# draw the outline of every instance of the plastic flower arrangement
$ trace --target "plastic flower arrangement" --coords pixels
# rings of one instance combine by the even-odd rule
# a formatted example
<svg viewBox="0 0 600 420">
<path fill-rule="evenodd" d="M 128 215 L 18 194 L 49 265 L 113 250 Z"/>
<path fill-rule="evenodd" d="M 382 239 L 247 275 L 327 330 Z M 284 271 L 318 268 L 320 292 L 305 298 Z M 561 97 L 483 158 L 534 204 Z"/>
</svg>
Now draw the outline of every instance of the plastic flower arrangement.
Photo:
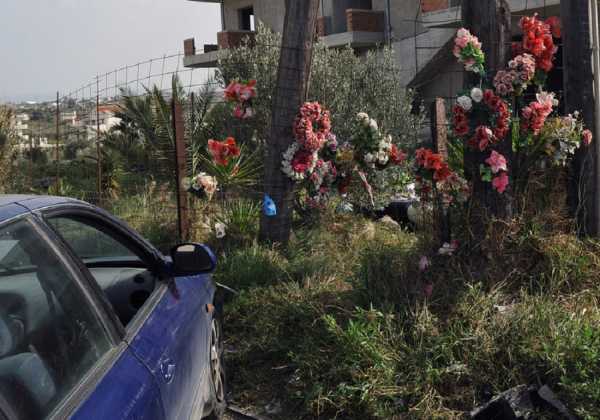
<svg viewBox="0 0 600 420">
<path fill-rule="evenodd" d="M 464 65 L 465 70 L 483 75 L 485 71 L 484 67 L 485 57 L 481 48 L 482 46 L 478 38 L 472 35 L 471 32 L 464 28 L 459 29 L 455 40 L 453 52 L 454 56 L 458 59 L 458 61 Z"/>
<path fill-rule="evenodd" d="M 514 179 L 526 180 L 530 169 L 549 160 L 555 165 L 564 165 L 580 146 L 591 144 L 592 133 L 585 129 L 578 114 L 561 117 L 552 115 L 558 104 L 554 94 L 543 90 L 548 72 L 552 70 L 557 48 L 553 40 L 561 35 L 559 19 L 554 17 L 543 21 L 535 16 L 521 18 L 520 25 L 524 33 L 522 42 L 513 43 L 513 57 L 506 68 L 499 71 L 487 81 L 482 53 L 478 54 L 482 44 L 468 31 L 462 28 L 458 31 L 455 40 L 454 54 L 467 70 L 477 73 L 480 77 L 480 82 L 460 95 L 452 109 L 452 130 L 456 139 L 464 141 L 467 147 L 482 154 L 482 163 L 479 172 L 483 181 L 490 183 L 490 187 L 502 195 Z M 498 147 L 506 141 L 511 141 L 514 162 L 510 161 L 498 151 Z M 421 159 L 417 155 L 417 161 L 424 169 L 431 170 L 435 162 L 421 151 Z M 519 169 L 519 173 L 511 173 L 512 165 Z M 527 102 L 529 96 L 535 96 L 535 100 Z M 439 177 L 434 167 L 433 177 Z"/>
<path fill-rule="evenodd" d="M 355 153 L 354 156 L 358 163 L 365 169 L 383 169 L 392 164 L 399 165 L 406 159 L 406 155 L 402 152 L 393 143 L 393 138 L 389 135 L 383 135 L 379 129 L 377 121 L 371 118 L 365 113 L 359 113 L 357 116 L 357 123 L 355 126 L 354 133 L 350 141 Z"/>
<path fill-rule="evenodd" d="M 329 112 L 316 103 L 305 103 L 301 108 L 293 126 L 295 142 L 283 153 L 282 170 L 295 183 L 304 183 L 309 195 L 308 203 L 315 207 L 323 204 L 329 197 L 333 188 L 337 187 L 339 194 L 346 194 L 353 180 L 359 180 L 361 186 L 368 195 L 373 205 L 373 189 L 369 182 L 370 172 L 383 170 L 392 165 L 401 165 L 406 159 L 406 155 L 394 144 L 391 137 L 382 134 L 376 121 L 363 112 L 357 115 L 354 133 L 350 141 L 340 144 L 332 132 Z"/>
<path fill-rule="evenodd" d="M 451 169 L 441 154 L 435 153 L 431 149 L 421 148 L 416 151 L 415 157 L 416 188 L 421 202 L 425 203 L 434 201 L 436 197 L 440 197 L 442 205 L 446 207 L 455 204 L 466 202 L 470 194 L 470 188 L 465 179 Z"/>
<path fill-rule="evenodd" d="M 217 165 L 226 166 L 228 165 L 231 158 L 234 157 L 238 157 L 240 154 L 240 149 L 237 145 L 235 139 L 232 137 L 228 137 L 225 141 L 212 140 L 208 140 L 208 150 L 213 160 Z"/>
<path fill-rule="evenodd" d="M 184 178 L 182 181 L 183 188 L 187 191 L 200 198 L 206 198 L 210 201 L 217 190 L 218 184 L 216 178 L 207 174 L 201 171 L 200 173 L 190 178 Z"/>
<path fill-rule="evenodd" d="M 255 114 L 252 108 L 252 99 L 257 96 L 256 86 L 257 80 L 250 80 L 245 82 L 233 81 L 227 86 L 224 92 L 225 100 L 234 104 L 233 115 L 235 118 L 242 119 L 246 119 L 251 117 Z"/>
<path fill-rule="evenodd" d="M 287 150 L 283 155 L 282 170 L 290 179 L 297 182 L 302 181 L 310 177 L 315 169 L 319 160 L 319 152 L 331 138 L 331 125 L 329 112 L 321 107 L 317 102 L 312 103 L 305 103 L 301 108 L 293 126 L 293 132 L 295 141 Z"/>
</svg>

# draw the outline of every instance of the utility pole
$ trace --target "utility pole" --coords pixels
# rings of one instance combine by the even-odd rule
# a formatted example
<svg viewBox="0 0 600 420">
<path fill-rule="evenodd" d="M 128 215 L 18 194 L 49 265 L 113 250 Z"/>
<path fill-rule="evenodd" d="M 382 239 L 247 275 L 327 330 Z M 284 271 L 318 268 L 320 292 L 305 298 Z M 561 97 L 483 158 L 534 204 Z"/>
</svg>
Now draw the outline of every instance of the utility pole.
<svg viewBox="0 0 600 420">
<path fill-rule="evenodd" d="M 56 171 L 56 181 L 55 179 L 57 190 L 58 192 L 59 181 L 60 183 L 60 151 L 59 147 L 60 139 L 60 104 L 59 93 L 57 90 L 56 99 L 56 142 L 55 149 Z"/>
<path fill-rule="evenodd" d="M 281 170 L 282 155 L 293 141 L 292 125 L 301 105 L 306 99 L 308 83 L 312 59 L 312 48 L 314 40 L 319 4 L 319 0 L 286 0 L 286 10 L 276 88 L 272 108 L 272 121 L 270 134 L 267 140 L 267 151 L 264 168 L 264 183 L 265 193 L 273 199 L 277 209 L 276 216 L 261 215 L 260 232 L 260 239 L 268 242 L 287 243 L 290 237 L 294 197 L 294 184 Z"/>
<path fill-rule="evenodd" d="M 564 85 L 563 94 L 566 113 L 581 112 L 586 127 L 593 131 L 595 126 L 594 79 L 592 64 L 592 54 L 589 0 L 561 0 L 560 9 L 563 28 L 562 32 L 563 52 Z M 598 185 L 595 181 L 598 173 L 598 157 L 600 153 L 599 139 L 595 138 L 593 146 L 581 148 L 576 154 L 572 168 L 573 175 L 570 180 L 568 200 L 572 215 L 576 218 L 579 234 L 588 235 L 596 235 L 600 233 L 600 218 L 597 213 L 599 209 L 596 201 L 598 197 Z"/>
<path fill-rule="evenodd" d="M 500 70 L 505 68 L 510 58 L 511 50 L 511 21 L 510 8 L 506 0 L 462 0 L 462 11 L 463 25 L 482 41 L 482 48 L 485 55 L 485 67 L 488 75 L 492 77 Z M 512 190 L 510 186 L 503 194 L 499 194 L 491 188 L 488 183 L 481 180 L 480 171 L 480 166 L 489 155 L 490 151 L 482 152 L 465 148 L 464 167 L 466 176 L 471 182 L 473 187 L 471 200 L 470 223 L 473 235 L 476 242 L 484 237 L 485 233 L 486 223 L 490 218 L 507 219 L 512 216 Z M 510 165 L 512 161 L 512 146 L 509 134 L 495 149 L 505 157 Z M 465 77 L 465 86 L 472 86 L 479 83 L 479 76 L 469 72 Z"/>
</svg>

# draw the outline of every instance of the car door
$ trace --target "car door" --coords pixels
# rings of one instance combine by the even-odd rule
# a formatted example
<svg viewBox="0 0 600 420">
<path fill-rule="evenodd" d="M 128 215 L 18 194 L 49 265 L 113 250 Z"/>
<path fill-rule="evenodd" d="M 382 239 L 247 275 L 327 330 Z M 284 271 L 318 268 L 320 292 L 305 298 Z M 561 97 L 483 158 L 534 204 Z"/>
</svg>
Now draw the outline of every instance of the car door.
<svg viewBox="0 0 600 420">
<path fill-rule="evenodd" d="M 153 420 L 164 420 L 159 391 L 150 372 L 137 359 L 121 339 L 118 331 L 103 311 L 101 302 L 66 250 L 62 248 L 50 231 L 34 217 L 30 216 L 0 225 L 0 418 L 11 420 L 83 418 L 147 418 Z M 119 399 L 110 397 L 119 394 Z"/>
<path fill-rule="evenodd" d="M 214 288 L 208 276 L 195 276 L 171 278 L 163 272 L 169 262 L 145 241 L 119 221 L 103 213 L 81 209 L 55 211 L 45 216 L 61 235 L 60 227 L 56 227 L 58 219 L 79 223 L 78 232 L 93 231 L 105 240 L 113 240 L 115 245 L 104 247 L 108 249 L 129 249 L 159 278 L 148 300 L 125 327 L 125 338 L 132 352 L 150 371 L 157 382 L 166 418 L 171 419 L 187 419 L 202 406 L 208 396 L 210 322 L 212 314 L 208 312 L 207 304 L 212 302 Z M 93 262 L 87 264 L 91 269 L 90 276 L 94 278 L 94 267 L 100 265 L 107 269 L 116 256 L 112 255 L 104 259 L 97 255 Z M 62 232 L 66 242 L 70 242 L 68 236 Z"/>
</svg>

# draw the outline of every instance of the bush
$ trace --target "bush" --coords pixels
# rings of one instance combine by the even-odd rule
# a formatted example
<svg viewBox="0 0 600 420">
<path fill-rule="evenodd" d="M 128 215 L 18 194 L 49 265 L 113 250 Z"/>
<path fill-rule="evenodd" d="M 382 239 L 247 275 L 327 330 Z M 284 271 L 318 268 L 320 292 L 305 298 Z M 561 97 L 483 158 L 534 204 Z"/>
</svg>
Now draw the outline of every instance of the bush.
<svg viewBox="0 0 600 420">
<path fill-rule="evenodd" d="M 391 50 L 385 49 L 378 53 L 370 52 L 363 56 L 358 56 L 352 48 L 336 49 L 327 48 L 323 43 L 317 43 L 314 48 L 311 72 L 311 80 L 308 100 L 317 101 L 331 111 L 335 131 L 340 141 L 346 141 L 350 138 L 353 121 L 358 112 L 366 112 L 378 121 L 385 132 L 394 136 L 398 144 L 405 148 L 409 148 L 416 144 L 423 119 L 421 115 L 411 115 L 413 96 L 403 88 L 400 78 L 400 70 L 395 61 Z M 281 40 L 281 35 L 273 33 L 263 25 L 259 25 L 254 48 L 250 43 L 234 49 L 220 52 L 217 78 L 222 85 L 226 85 L 232 80 L 242 80 L 257 79 L 258 97 L 252 101 L 257 115 L 249 122 L 256 131 L 256 140 L 261 141 L 267 138 L 271 121 L 271 108 L 277 77 Z"/>
</svg>

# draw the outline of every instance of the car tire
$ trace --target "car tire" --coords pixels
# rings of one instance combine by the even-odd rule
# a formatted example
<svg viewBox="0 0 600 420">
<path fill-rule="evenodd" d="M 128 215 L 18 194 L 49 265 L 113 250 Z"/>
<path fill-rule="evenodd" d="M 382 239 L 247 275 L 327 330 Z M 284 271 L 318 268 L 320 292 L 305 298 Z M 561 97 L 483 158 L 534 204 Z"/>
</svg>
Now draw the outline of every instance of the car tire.
<svg viewBox="0 0 600 420">
<path fill-rule="evenodd" d="M 218 420 L 222 419 L 225 413 L 227 406 L 226 396 L 227 394 L 225 369 L 223 361 L 223 344 L 221 320 L 222 316 L 215 316 L 212 321 L 211 326 L 210 361 L 211 378 L 210 379 L 213 398 L 212 404 L 213 408 L 212 413 L 206 418 L 210 420 Z"/>
</svg>

